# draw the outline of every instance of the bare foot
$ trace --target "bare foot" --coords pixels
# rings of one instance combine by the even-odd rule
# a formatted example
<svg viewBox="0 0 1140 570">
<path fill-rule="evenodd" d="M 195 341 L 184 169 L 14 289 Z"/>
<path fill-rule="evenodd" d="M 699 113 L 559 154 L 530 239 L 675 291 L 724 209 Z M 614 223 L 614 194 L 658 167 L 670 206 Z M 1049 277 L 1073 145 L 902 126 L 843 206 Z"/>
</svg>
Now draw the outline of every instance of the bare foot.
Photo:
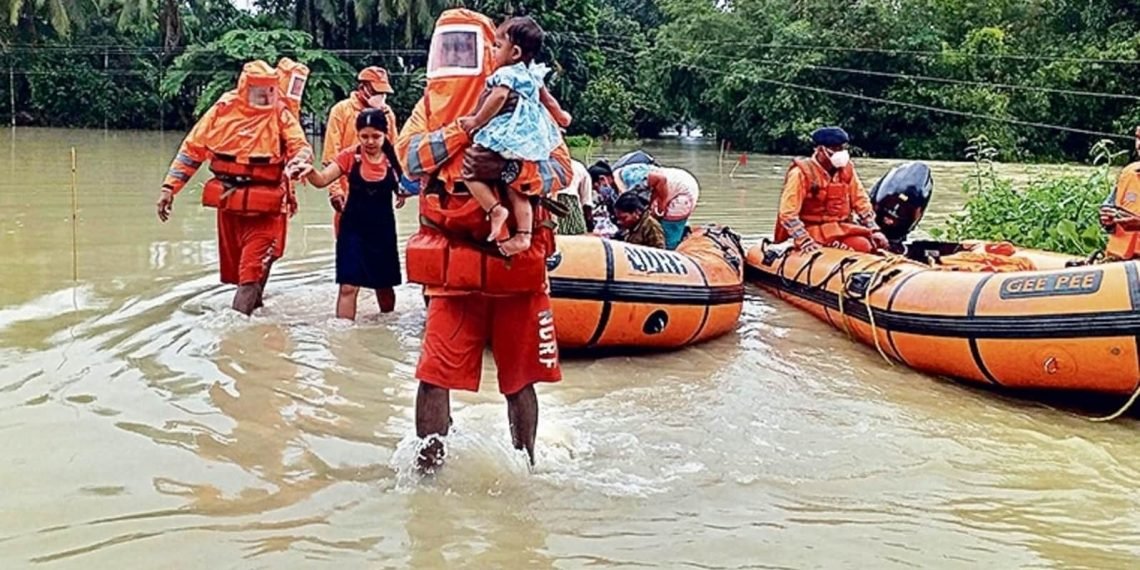
<svg viewBox="0 0 1140 570">
<path fill-rule="evenodd" d="M 487 241 L 497 241 L 502 238 L 506 237 L 506 223 L 509 216 L 509 210 L 500 204 L 493 207 L 488 216 L 490 223 L 490 232 Z"/>
<path fill-rule="evenodd" d="M 531 242 L 531 234 L 527 233 L 517 233 L 509 239 L 499 243 L 499 248 L 502 253 L 509 257 L 524 252 L 530 248 Z"/>
<path fill-rule="evenodd" d="M 423 474 L 431 474 L 435 472 L 443 465 L 446 454 L 444 445 L 442 439 L 435 435 L 430 435 L 421 442 L 422 446 L 417 456 L 416 461 L 418 470 Z"/>
</svg>

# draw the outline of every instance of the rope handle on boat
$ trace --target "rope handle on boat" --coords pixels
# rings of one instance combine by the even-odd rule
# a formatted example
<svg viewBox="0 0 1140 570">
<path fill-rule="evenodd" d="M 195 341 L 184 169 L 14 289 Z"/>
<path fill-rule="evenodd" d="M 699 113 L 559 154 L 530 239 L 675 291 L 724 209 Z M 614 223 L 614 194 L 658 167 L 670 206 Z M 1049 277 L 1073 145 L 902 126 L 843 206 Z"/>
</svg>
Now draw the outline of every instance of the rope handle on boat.
<svg viewBox="0 0 1140 570">
<path fill-rule="evenodd" d="M 1137 387 L 1133 392 L 1131 396 L 1125 404 L 1118 410 L 1114 413 L 1107 416 L 1099 417 L 1089 417 L 1085 419 L 1094 422 L 1108 422 L 1117 419 L 1130 410 L 1140 396 L 1140 383 L 1139 381 Z"/>
<path fill-rule="evenodd" d="M 900 256 L 884 256 L 869 263 L 863 270 L 876 266 L 868 283 L 862 299 L 867 313 L 874 345 L 879 354 L 890 366 L 894 367 L 894 360 L 890 358 L 882 347 L 874 314 L 874 309 L 871 303 L 871 294 L 887 280 L 885 278 L 876 283 L 884 271 L 908 260 Z M 853 279 L 859 273 L 853 273 L 849 276 L 842 276 L 843 285 L 838 296 L 841 321 L 849 337 L 853 337 L 845 310 L 844 298 L 848 296 Z"/>
<path fill-rule="evenodd" d="M 801 266 L 797 273 L 793 276 L 792 281 L 797 281 L 803 274 L 806 270 L 808 273 L 808 278 L 807 282 L 810 288 L 810 277 L 811 269 L 816 261 L 823 255 L 823 251 L 817 251 L 812 253 L 810 258 L 805 264 Z"/>
</svg>

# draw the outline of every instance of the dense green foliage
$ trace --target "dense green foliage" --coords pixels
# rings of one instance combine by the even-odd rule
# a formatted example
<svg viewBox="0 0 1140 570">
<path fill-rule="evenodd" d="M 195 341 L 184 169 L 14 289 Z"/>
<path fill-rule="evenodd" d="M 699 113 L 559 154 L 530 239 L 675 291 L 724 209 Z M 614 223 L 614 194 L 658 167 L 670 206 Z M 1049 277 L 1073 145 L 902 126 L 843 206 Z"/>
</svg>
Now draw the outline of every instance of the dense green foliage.
<svg viewBox="0 0 1140 570">
<path fill-rule="evenodd" d="M 973 141 L 970 154 L 976 165 L 975 176 L 964 185 L 968 198 L 962 213 L 951 214 L 946 230 L 934 229 L 931 234 L 953 240 L 976 239 L 1011 242 L 1024 247 L 1082 255 L 1104 250 L 1106 235 L 1098 221 L 1098 207 L 1113 188 L 1114 180 L 1110 163 L 1124 153 L 1111 153 L 1105 144 L 1098 144 L 1093 151 L 1093 162 L 1100 165 L 1089 175 L 1070 175 L 1033 180 L 1019 189 L 1010 180 L 996 177 L 990 161 L 995 152 L 982 137 Z"/>
<path fill-rule="evenodd" d="M 342 60 L 322 50 L 310 48 L 312 38 L 305 32 L 282 30 L 261 31 L 239 29 L 226 32 L 222 37 L 203 46 L 192 46 L 176 59 L 161 83 L 161 95 L 169 98 L 187 90 L 200 93 L 194 113 L 198 116 L 223 93 L 234 87 L 234 71 L 250 60 L 261 59 L 273 66 L 282 56 L 289 55 L 310 68 L 311 75 L 306 87 L 302 110 L 318 115 L 328 110 L 337 101 L 337 95 L 351 89 L 354 84 L 355 70 Z"/>
<path fill-rule="evenodd" d="M 496 17 L 531 13 L 548 32 L 546 59 L 556 71 L 550 86 L 576 118 L 570 133 L 600 137 L 653 136 L 664 127 L 692 123 L 741 149 L 780 153 L 803 152 L 809 130 L 828 122 L 846 126 L 860 152 L 876 156 L 957 158 L 969 138 L 984 134 L 1000 149 L 999 160 L 1080 160 L 1102 132 L 1126 136 L 1140 120 L 1140 100 L 1133 89 L 1140 81 L 1140 3 L 1133 0 L 885 0 L 464 0 L 254 0 L 255 14 L 238 10 L 227 0 L 165 0 L 161 2 L 0 0 L 0 103 L 0 118 L 25 124 L 138 128 L 183 128 L 237 73 L 242 58 L 287 56 L 309 63 L 316 71 L 306 107 L 316 118 L 354 82 L 347 69 L 379 64 L 391 70 L 397 93 L 391 103 L 404 116 L 422 89 L 425 52 L 434 18 L 443 8 L 461 4 Z M 1042 127 L 1041 123 L 1093 133 Z"/>
</svg>

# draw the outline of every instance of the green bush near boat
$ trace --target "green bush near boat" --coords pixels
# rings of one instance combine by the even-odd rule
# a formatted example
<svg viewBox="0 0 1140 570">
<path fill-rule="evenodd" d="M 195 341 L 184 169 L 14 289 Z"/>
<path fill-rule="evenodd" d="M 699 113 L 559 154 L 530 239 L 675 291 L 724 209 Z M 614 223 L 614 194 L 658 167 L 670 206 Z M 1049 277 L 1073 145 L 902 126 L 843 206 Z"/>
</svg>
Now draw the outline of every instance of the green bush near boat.
<svg viewBox="0 0 1140 570">
<path fill-rule="evenodd" d="M 1113 152 L 1108 141 L 1097 143 L 1090 154 L 1095 171 L 1087 175 L 1066 175 L 1032 180 L 1022 188 L 1015 188 L 1011 180 L 998 177 L 993 170 L 992 159 L 997 153 L 984 137 L 972 139 L 966 155 L 975 162 L 975 175 L 963 185 L 968 197 L 962 212 L 951 215 L 946 227 L 930 230 L 935 238 L 952 240 L 975 239 L 1010 242 L 1023 247 L 1087 256 L 1104 249 L 1107 236 L 1099 225 L 1098 208 L 1115 184 L 1114 162 L 1128 152 Z"/>
</svg>

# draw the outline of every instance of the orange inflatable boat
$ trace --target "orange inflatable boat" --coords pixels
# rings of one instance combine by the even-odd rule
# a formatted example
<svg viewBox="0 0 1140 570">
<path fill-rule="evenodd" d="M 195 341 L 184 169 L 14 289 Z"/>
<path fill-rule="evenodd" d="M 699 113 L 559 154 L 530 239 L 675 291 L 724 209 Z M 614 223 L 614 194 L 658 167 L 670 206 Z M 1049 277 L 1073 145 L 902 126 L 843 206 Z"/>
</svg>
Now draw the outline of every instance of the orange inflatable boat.
<svg viewBox="0 0 1140 570">
<path fill-rule="evenodd" d="M 925 372 L 1010 388 L 1056 389 L 1128 394 L 1140 390 L 1140 261 L 1077 265 L 1084 260 L 1059 254 L 1006 247 L 1002 254 L 990 254 L 998 248 L 979 242 L 913 242 L 904 256 L 878 256 L 827 248 L 809 255 L 765 242 L 751 248 L 747 256 L 747 278 L 777 297 L 803 309 L 866 344 L 876 347 L 886 357 Z"/>
<path fill-rule="evenodd" d="M 726 228 L 711 226 L 697 229 L 674 251 L 643 247 L 591 236 L 558 236 L 556 253 L 548 261 L 552 301 L 559 343 L 564 348 L 620 347 L 629 348 L 676 348 L 721 336 L 735 327 L 741 314 L 743 299 L 743 250 L 738 237 Z"/>
</svg>

